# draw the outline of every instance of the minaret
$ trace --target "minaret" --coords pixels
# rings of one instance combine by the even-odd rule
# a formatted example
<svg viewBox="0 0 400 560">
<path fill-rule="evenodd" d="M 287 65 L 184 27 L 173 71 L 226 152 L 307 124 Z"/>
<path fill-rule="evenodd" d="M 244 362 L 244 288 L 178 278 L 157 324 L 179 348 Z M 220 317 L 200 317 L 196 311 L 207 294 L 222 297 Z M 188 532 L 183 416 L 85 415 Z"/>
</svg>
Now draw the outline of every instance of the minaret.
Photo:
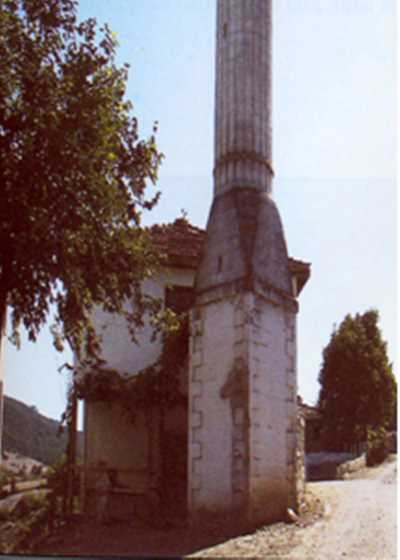
<svg viewBox="0 0 400 560">
<path fill-rule="evenodd" d="M 298 308 L 295 282 L 278 211 L 272 199 L 271 58 L 272 0 L 218 0 L 217 31 L 214 196 L 207 227 L 206 242 L 196 281 L 196 302 L 191 318 L 189 414 L 188 503 L 192 518 L 217 514 L 253 525 L 285 517 L 288 508 L 296 505 L 296 315 Z"/>
</svg>

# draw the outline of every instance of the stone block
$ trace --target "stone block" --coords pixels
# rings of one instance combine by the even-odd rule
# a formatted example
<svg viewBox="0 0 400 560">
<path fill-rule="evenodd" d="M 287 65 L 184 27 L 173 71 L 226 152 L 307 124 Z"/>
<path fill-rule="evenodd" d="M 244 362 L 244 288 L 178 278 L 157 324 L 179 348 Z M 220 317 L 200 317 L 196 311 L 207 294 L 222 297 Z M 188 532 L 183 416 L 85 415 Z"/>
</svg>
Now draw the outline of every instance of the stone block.
<svg viewBox="0 0 400 560">
<path fill-rule="evenodd" d="M 297 439 L 296 434 L 297 433 L 289 432 L 287 433 L 286 434 L 286 449 L 289 456 L 290 456 L 295 453 L 296 447 L 296 443 Z"/>
<path fill-rule="evenodd" d="M 203 420 L 203 413 L 201 412 L 192 412 L 191 417 L 191 425 L 193 428 L 197 428 L 202 426 Z"/>
<path fill-rule="evenodd" d="M 234 331 L 235 340 L 240 341 L 244 340 L 246 335 L 246 329 L 244 324 L 239 324 L 241 325 L 236 325 Z"/>
<path fill-rule="evenodd" d="M 234 355 L 234 359 L 236 359 L 240 357 L 246 358 L 247 354 L 247 344 L 245 340 L 241 339 L 234 343 L 234 347 L 233 349 Z"/>
<path fill-rule="evenodd" d="M 198 443 L 201 444 L 203 439 L 202 436 L 203 436 L 201 427 L 192 427 L 191 425 L 191 431 L 192 435 L 191 446 L 193 442 L 194 443 Z"/>
<path fill-rule="evenodd" d="M 197 459 L 196 461 L 196 459 L 192 461 L 192 475 L 201 477 L 201 461 Z"/>
<path fill-rule="evenodd" d="M 201 336 L 194 336 L 196 337 L 192 337 L 192 351 L 193 353 L 201 351 L 202 347 L 202 344 L 203 340 Z"/>
<path fill-rule="evenodd" d="M 259 457 L 254 457 L 253 455 L 252 460 L 252 468 L 251 466 L 252 477 L 259 478 L 263 475 L 263 466 L 262 462 Z"/>
<path fill-rule="evenodd" d="M 259 325 L 254 325 L 254 323 L 251 327 L 251 329 L 250 334 L 253 340 L 261 340 L 263 336 L 263 331 Z"/>
<path fill-rule="evenodd" d="M 202 371 L 202 370 L 201 366 L 194 366 L 196 367 L 192 367 L 192 376 L 191 374 L 192 381 L 196 381 L 201 382 L 202 376 L 201 377 Z"/>
<path fill-rule="evenodd" d="M 292 403 L 296 403 L 297 401 L 297 387 L 295 386 L 291 383 L 290 382 L 287 386 L 287 392 L 286 401 Z"/>
<path fill-rule="evenodd" d="M 238 456 L 233 458 L 233 471 L 236 472 L 243 472 L 245 466 L 245 462 L 243 457 L 240 457 Z"/>
<path fill-rule="evenodd" d="M 295 472 L 294 465 L 291 463 L 286 466 L 286 480 L 289 482 L 295 482 Z"/>
<path fill-rule="evenodd" d="M 233 454 L 235 458 L 242 457 L 246 456 L 245 455 L 246 449 L 245 443 L 242 441 L 235 440 L 233 447 Z"/>
<path fill-rule="evenodd" d="M 200 320 L 193 320 L 191 326 L 191 335 L 195 338 L 201 337 L 203 333 L 203 324 L 202 320 L 198 319 Z"/>
<path fill-rule="evenodd" d="M 191 393 L 193 397 L 192 403 L 193 409 L 198 411 L 202 410 L 201 400 L 200 397 L 202 396 L 203 392 L 203 383 L 200 379 L 199 381 L 193 381 L 191 384 Z"/>
<path fill-rule="evenodd" d="M 234 314 L 234 326 L 235 328 L 240 326 L 244 324 L 245 322 L 245 312 L 243 308 L 244 307 L 237 305 L 239 306 L 235 307 Z"/>
<path fill-rule="evenodd" d="M 199 307 L 194 307 L 192 311 L 190 316 L 191 318 L 191 324 L 193 324 L 195 322 L 200 320 L 201 318 L 201 308 Z"/>
<path fill-rule="evenodd" d="M 287 356 L 291 356 L 291 357 L 296 355 L 296 345 L 294 340 L 292 339 L 287 338 L 286 340 L 285 347 L 285 351 Z"/>
<path fill-rule="evenodd" d="M 261 338 L 257 338 L 257 339 L 252 338 L 251 342 L 256 352 L 261 348 L 268 348 L 269 346 L 269 345 L 266 339 Z"/>
<path fill-rule="evenodd" d="M 286 369 L 285 367 L 287 378 L 292 380 L 293 381 L 294 381 L 296 374 L 296 356 L 292 356 L 288 355 L 286 357 Z"/>
<path fill-rule="evenodd" d="M 235 430 L 234 431 L 234 435 L 233 437 L 235 442 L 240 442 L 244 441 L 244 434 L 242 429 L 237 429 Z"/>
<path fill-rule="evenodd" d="M 201 366 L 203 363 L 203 351 L 201 350 L 197 350 L 192 353 L 191 360 L 192 366 Z"/>
<path fill-rule="evenodd" d="M 297 381 L 296 366 L 295 368 L 296 363 L 296 359 L 295 356 L 293 360 L 292 358 L 286 360 L 286 366 L 285 370 L 286 372 L 286 377 L 287 383 L 296 384 L 297 386 Z"/>
<path fill-rule="evenodd" d="M 297 424 L 297 415 L 295 411 L 288 410 L 287 425 L 287 432 L 290 433 L 295 433 L 296 435 L 298 429 Z"/>
<path fill-rule="evenodd" d="M 265 456 L 266 450 L 266 444 L 265 442 L 261 442 L 258 440 L 253 440 L 252 451 L 252 458 L 256 458 L 258 461 L 262 461 L 262 457 Z"/>
<path fill-rule="evenodd" d="M 234 417 L 234 424 L 240 426 L 244 424 L 245 418 L 245 413 L 243 408 L 236 408 L 233 415 Z"/>
<path fill-rule="evenodd" d="M 194 441 L 190 443 L 190 455 L 192 459 L 197 459 L 201 457 L 202 455 L 202 445 L 200 442 Z"/>
<path fill-rule="evenodd" d="M 201 488 L 201 476 L 198 474 L 192 474 L 191 479 L 190 477 L 191 486 L 192 490 L 200 490 Z"/>
</svg>

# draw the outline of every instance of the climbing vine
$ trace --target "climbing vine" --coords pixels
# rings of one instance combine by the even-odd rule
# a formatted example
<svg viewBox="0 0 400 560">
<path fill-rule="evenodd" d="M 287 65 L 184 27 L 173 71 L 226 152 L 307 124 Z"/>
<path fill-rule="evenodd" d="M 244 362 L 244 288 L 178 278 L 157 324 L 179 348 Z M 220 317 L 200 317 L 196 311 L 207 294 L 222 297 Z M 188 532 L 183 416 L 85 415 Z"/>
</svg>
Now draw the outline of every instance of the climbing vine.
<svg viewBox="0 0 400 560">
<path fill-rule="evenodd" d="M 138 372 L 121 374 L 115 370 L 107 368 L 100 368 L 95 371 L 86 373 L 81 380 L 74 382 L 75 396 L 91 401 L 117 402 L 134 417 L 136 410 L 157 407 L 167 408 L 185 402 L 187 398 L 182 391 L 182 371 L 188 365 L 189 328 L 188 313 L 180 315 L 176 329 L 164 334 L 163 347 L 160 357 L 155 364 Z M 64 419 L 68 418 L 67 411 Z"/>
</svg>

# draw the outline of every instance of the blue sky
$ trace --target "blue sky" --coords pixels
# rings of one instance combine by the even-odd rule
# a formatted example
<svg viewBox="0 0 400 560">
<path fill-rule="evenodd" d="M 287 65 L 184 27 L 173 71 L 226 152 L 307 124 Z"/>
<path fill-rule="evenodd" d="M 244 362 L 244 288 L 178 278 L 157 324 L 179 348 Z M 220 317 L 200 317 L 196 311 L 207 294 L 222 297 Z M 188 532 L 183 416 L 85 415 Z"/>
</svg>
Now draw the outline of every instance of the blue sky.
<svg viewBox="0 0 400 560">
<path fill-rule="evenodd" d="M 300 297 L 300 311 L 298 319 L 298 376 L 300 393 L 309 404 L 316 400 L 319 387 L 317 381 L 323 347 L 327 344 L 334 324 L 339 324 L 347 313 L 363 312 L 375 306 L 381 314 L 381 326 L 391 361 L 395 361 L 396 325 L 396 6 L 395 0 L 279 0 L 274 2 L 273 73 L 273 108 L 274 196 L 281 213 L 290 255 L 312 263 L 312 276 Z M 153 122 L 159 121 L 158 145 L 165 155 L 158 186 L 163 193 L 158 208 L 145 218 L 145 223 L 172 221 L 184 208 L 193 224 L 205 227 L 212 195 L 215 22 L 215 0 L 80 0 L 80 18 L 95 16 L 100 24 L 107 22 L 117 34 L 120 45 L 118 59 L 131 64 L 128 92 L 144 136 L 150 134 Z M 24 341 L 20 352 L 9 346 L 6 351 L 6 393 L 38 407 L 46 416 L 60 416 L 65 402 L 65 381 L 56 371 L 65 358 L 53 351 L 49 335 L 43 334 L 36 346 Z"/>
</svg>

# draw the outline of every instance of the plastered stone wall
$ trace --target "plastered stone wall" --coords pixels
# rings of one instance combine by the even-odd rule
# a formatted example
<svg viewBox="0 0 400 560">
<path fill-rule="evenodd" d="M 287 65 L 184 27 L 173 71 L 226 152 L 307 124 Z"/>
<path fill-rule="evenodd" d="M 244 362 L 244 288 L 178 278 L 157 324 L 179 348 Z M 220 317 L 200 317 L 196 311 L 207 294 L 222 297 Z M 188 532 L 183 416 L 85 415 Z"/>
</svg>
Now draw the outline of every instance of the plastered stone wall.
<svg viewBox="0 0 400 560">
<path fill-rule="evenodd" d="M 256 523 L 271 519 L 283 518 L 288 507 L 295 507 L 296 491 L 296 472 L 297 410 L 295 316 L 292 311 L 272 304 L 253 294 L 250 304 L 251 323 L 249 332 L 250 402 L 251 433 L 250 438 L 251 453 L 250 486 L 251 517 Z"/>
<path fill-rule="evenodd" d="M 189 508 L 195 518 L 219 513 L 229 517 L 239 513 L 245 524 L 255 525 L 275 519 L 284 519 L 288 507 L 296 507 L 297 386 L 296 379 L 295 315 L 294 311 L 269 302 L 251 292 L 247 292 L 199 306 L 191 314 L 191 362 L 189 392 L 189 482 L 188 494 Z"/>
<path fill-rule="evenodd" d="M 211 513 L 216 513 L 225 502 L 231 500 L 231 480 L 230 474 L 232 458 L 232 425 L 229 401 L 221 399 L 220 391 L 232 366 L 232 351 L 235 340 L 234 332 L 230 327 L 234 319 L 234 304 L 230 301 L 220 301 L 212 304 L 205 309 L 197 309 L 192 313 L 190 350 L 189 417 L 189 483 L 188 494 L 189 509 L 194 512 L 204 509 Z"/>
<path fill-rule="evenodd" d="M 159 413 L 156 409 L 143 411 L 138 410 L 126 411 L 120 403 L 86 400 L 85 405 L 84 423 L 85 443 L 85 487 L 88 511 L 95 511 L 95 492 L 96 478 L 100 471 L 98 466 L 100 461 L 104 461 L 108 468 L 115 468 L 118 473 L 118 480 L 134 494 L 120 497 L 125 501 L 124 510 L 132 512 L 135 506 L 143 509 L 148 501 L 154 498 L 154 489 L 158 487 L 161 470 L 161 461 L 162 443 L 160 439 L 160 422 Z M 153 330 L 147 319 L 144 327 L 137 334 L 138 343 L 134 343 L 131 339 L 128 327 L 123 317 L 106 313 L 98 308 L 93 319 L 96 329 L 102 336 L 102 355 L 108 367 L 121 373 L 132 375 L 155 363 L 162 350 L 161 336 L 152 341 Z M 194 270 L 177 268 L 168 270 L 154 280 L 147 281 L 142 289 L 157 298 L 164 299 L 166 288 L 172 286 L 192 287 L 194 280 Z M 177 407 L 170 410 L 164 418 L 164 433 L 172 437 L 186 433 L 187 419 L 186 410 Z"/>
<path fill-rule="evenodd" d="M 343 463 L 338 466 L 336 470 L 336 477 L 339 479 L 345 479 L 347 474 L 355 472 L 364 468 L 367 466 L 367 460 L 366 453 L 363 453 L 360 457 Z"/>
</svg>

